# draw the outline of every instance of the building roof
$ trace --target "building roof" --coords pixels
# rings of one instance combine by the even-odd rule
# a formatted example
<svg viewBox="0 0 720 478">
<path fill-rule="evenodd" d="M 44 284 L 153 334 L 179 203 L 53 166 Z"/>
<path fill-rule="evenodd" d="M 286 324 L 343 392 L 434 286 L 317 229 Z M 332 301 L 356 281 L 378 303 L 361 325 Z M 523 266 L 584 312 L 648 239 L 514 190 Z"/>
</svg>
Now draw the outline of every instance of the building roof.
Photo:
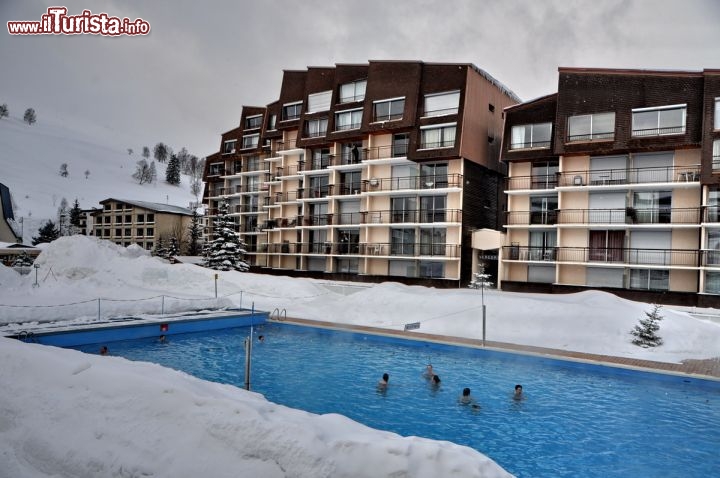
<svg viewBox="0 0 720 478">
<path fill-rule="evenodd" d="M 192 212 L 190 209 L 178 206 L 166 204 L 125 199 L 113 198 L 109 198 L 99 202 L 102 204 L 112 201 L 120 202 L 128 204 L 157 212 L 192 216 Z M 98 212 L 102 212 L 100 209 Z"/>
<path fill-rule="evenodd" d="M 536 103 L 541 103 L 546 101 L 555 100 L 557 99 L 558 93 L 553 93 L 546 95 L 524 102 L 513 105 L 508 106 L 504 108 L 504 111 L 507 111 L 515 109 L 521 109 L 524 107 L 532 105 Z"/>
<path fill-rule="evenodd" d="M 609 68 L 566 67 L 558 67 L 558 73 L 592 74 L 599 75 L 599 74 L 612 75 L 645 76 L 645 75 L 660 76 L 702 76 L 704 71 L 698 70 L 642 69 L 633 69 L 621 68 L 617 69 Z"/>
</svg>

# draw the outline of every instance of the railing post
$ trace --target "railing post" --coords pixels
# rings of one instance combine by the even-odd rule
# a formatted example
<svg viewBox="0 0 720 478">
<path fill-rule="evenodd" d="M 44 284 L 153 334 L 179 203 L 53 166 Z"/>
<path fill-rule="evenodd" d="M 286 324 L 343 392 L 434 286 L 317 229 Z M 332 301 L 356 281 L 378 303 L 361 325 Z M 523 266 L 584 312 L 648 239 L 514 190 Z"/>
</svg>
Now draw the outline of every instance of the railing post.
<svg viewBox="0 0 720 478">
<path fill-rule="evenodd" d="M 98 303 L 98 320 L 102 319 L 101 318 L 101 305 L 100 303 L 101 299 L 99 298 L 97 299 Z"/>
</svg>

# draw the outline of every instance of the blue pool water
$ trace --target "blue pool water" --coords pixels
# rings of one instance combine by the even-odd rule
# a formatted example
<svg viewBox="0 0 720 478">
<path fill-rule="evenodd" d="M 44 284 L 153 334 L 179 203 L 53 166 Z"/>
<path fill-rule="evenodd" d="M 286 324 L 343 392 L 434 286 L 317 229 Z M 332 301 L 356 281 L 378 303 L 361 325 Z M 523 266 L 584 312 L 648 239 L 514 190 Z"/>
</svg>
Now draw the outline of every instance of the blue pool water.
<svg viewBox="0 0 720 478">
<path fill-rule="evenodd" d="M 452 441 L 478 449 L 518 477 L 703 477 L 720 476 L 720 387 L 718 383 L 449 346 L 284 325 L 267 325 L 254 329 L 265 336 L 265 342 L 254 341 L 251 388 L 277 403 L 317 413 L 340 413 L 372 427 L 412 435 Z M 111 354 L 159 363 L 209 380 L 244 386 L 244 340 L 250 329 L 240 328 L 172 336 L 164 343 L 149 339 L 108 343 Z M 475 410 L 457 403 L 462 388 L 469 387 L 482 408 Z M 421 375 L 429 360 L 442 381 L 439 389 L 433 389 Z M 390 385 L 385 393 L 377 392 L 376 385 L 384 371 L 390 374 Z M 522 383 L 527 398 L 520 402 L 511 399 L 514 384 Z M 97 345 L 77 347 L 97 354 Z"/>
</svg>

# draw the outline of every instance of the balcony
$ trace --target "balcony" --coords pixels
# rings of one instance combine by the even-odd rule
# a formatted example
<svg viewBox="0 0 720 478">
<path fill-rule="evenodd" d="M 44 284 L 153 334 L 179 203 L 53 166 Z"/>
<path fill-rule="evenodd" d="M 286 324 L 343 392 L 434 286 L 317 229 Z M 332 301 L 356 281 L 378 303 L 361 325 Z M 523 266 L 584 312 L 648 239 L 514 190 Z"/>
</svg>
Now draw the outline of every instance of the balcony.
<svg viewBox="0 0 720 478">
<path fill-rule="evenodd" d="M 506 213 L 505 225 L 555 225 L 558 220 L 558 210 L 539 210 L 537 211 L 510 211 Z"/>
<path fill-rule="evenodd" d="M 456 209 L 439 209 L 437 210 L 409 210 L 397 211 L 387 210 L 360 212 L 360 224 L 394 224 L 417 223 L 425 224 L 440 223 L 462 223 L 462 210 Z"/>
<path fill-rule="evenodd" d="M 329 213 L 313 215 L 302 218 L 302 226 L 327 226 L 333 224 L 333 214 Z"/>
<path fill-rule="evenodd" d="M 597 186 L 620 185 L 655 183 L 696 183 L 700 181 L 700 165 L 691 165 L 689 166 L 676 166 L 641 168 L 613 169 L 585 171 L 570 171 L 559 173 L 558 187 L 585 186 Z"/>
<path fill-rule="evenodd" d="M 512 245 L 512 246 L 503 246 L 503 254 L 505 259 L 521 261 L 535 261 L 552 262 L 556 261 L 558 247 L 535 247 Z"/>
<path fill-rule="evenodd" d="M 294 154 L 295 152 L 302 151 L 302 148 L 298 148 L 297 144 L 297 140 L 290 140 L 286 141 L 276 141 L 276 149 L 275 151 L 279 154 Z"/>
<path fill-rule="evenodd" d="M 701 208 L 641 208 L 627 207 L 625 208 L 603 209 L 564 209 L 558 211 L 557 224 L 700 224 Z"/>
<path fill-rule="evenodd" d="M 334 195 L 342 196 L 347 195 L 351 195 L 360 194 L 361 190 L 361 181 L 356 181 L 358 182 L 343 183 L 334 188 Z"/>
<path fill-rule="evenodd" d="M 434 257 L 459 258 L 461 247 L 459 244 L 442 243 L 429 244 L 413 243 L 374 243 L 360 244 L 360 254 L 367 256 L 409 257 Z"/>
<path fill-rule="evenodd" d="M 308 163 L 306 171 L 318 171 L 328 169 L 331 163 L 332 159 L 331 155 L 325 155 L 318 158 L 314 158 Z"/>
<path fill-rule="evenodd" d="M 678 126 L 660 127 L 656 128 L 640 129 L 632 129 L 632 137 L 638 137 L 657 136 L 675 134 L 683 134 L 687 131 L 684 125 L 676 125 Z"/>
<path fill-rule="evenodd" d="M 720 267 L 720 250 L 702 250 L 701 253 L 702 261 L 701 265 L 704 266 L 716 267 Z"/>
<path fill-rule="evenodd" d="M 396 191 L 405 190 L 423 190 L 432 189 L 461 188 L 463 184 L 463 175 L 459 174 L 447 174 L 449 175 L 430 177 L 417 175 L 415 176 L 388 178 L 373 178 L 362 181 L 362 192 L 368 192 Z"/>
<path fill-rule="evenodd" d="M 607 248 L 571 247 L 556 247 L 554 259 L 540 259 L 544 260 L 553 260 L 559 263 L 586 263 L 591 264 L 595 263 L 629 265 L 654 265 L 688 267 L 698 267 L 699 256 L 700 252 L 696 250 L 672 249 Z M 532 252 L 535 248 L 524 246 L 511 245 L 503 247 L 503 253 L 506 260 L 523 261 L 535 260 Z"/>
<path fill-rule="evenodd" d="M 303 196 L 302 199 L 324 198 L 333 195 L 334 185 L 324 185 L 322 186 L 317 186 L 308 188 L 307 195 Z"/>
<path fill-rule="evenodd" d="M 381 146 L 370 148 L 363 150 L 365 153 L 366 159 L 371 160 L 385 159 L 406 157 L 408 152 L 409 147 L 407 143 L 398 143 L 398 144 L 386 146 Z"/>
<path fill-rule="evenodd" d="M 334 220 L 333 225 L 356 225 L 360 224 L 364 213 L 360 212 L 355 212 L 353 213 L 344 213 L 334 214 L 333 218 Z"/>
<path fill-rule="evenodd" d="M 274 194 L 272 198 L 272 205 L 284 203 L 291 203 L 297 201 L 303 197 L 303 189 L 299 189 L 295 191 L 291 191 L 283 193 L 279 192 Z"/>
<path fill-rule="evenodd" d="M 554 189 L 558 184 L 558 174 L 551 174 L 547 175 L 525 176 L 510 177 L 506 179 L 505 190 L 526 190 L 531 189 L 535 190 L 544 189 Z"/>
</svg>

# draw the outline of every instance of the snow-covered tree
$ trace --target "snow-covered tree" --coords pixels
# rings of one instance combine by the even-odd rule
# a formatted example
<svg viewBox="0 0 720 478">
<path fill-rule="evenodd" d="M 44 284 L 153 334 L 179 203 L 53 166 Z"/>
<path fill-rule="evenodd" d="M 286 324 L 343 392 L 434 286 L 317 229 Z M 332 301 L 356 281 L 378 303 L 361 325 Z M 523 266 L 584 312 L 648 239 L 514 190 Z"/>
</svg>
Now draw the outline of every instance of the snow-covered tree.
<svg viewBox="0 0 720 478">
<path fill-rule="evenodd" d="M 160 142 L 155 145 L 154 150 L 154 157 L 158 162 L 163 163 L 167 162 L 168 154 L 168 149 L 166 145 Z"/>
<path fill-rule="evenodd" d="M 163 238 L 164 237 L 160 237 L 153 250 L 152 251 L 152 255 L 155 256 L 163 258 L 167 258 L 168 254 L 168 250 L 165 246 L 165 242 Z"/>
<path fill-rule="evenodd" d="M 485 264 L 479 264 L 479 272 L 474 273 L 471 282 L 468 287 L 475 289 L 484 289 L 493 288 L 494 284 L 489 280 L 491 276 L 485 272 Z"/>
<path fill-rule="evenodd" d="M 22 251 L 15 259 L 12 264 L 12 267 L 29 267 L 33 265 L 33 259 L 28 255 L 26 251 Z"/>
<path fill-rule="evenodd" d="M 68 164 L 66 163 L 62 163 L 60 167 L 59 173 L 62 177 L 66 177 L 69 175 L 68 168 Z"/>
<path fill-rule="evenodd" d="M 247 271 L 249 268 L 248 264 L 243 260 L 246 253 L 245 245 L 238 234 L 235 230 L 233 220 L 228 214 L 228 205 L 227 201 L 223 201 L 219 206 L 218 217 L 214 220 L 213 235 L 213 239 L 206 245 L 203 265 L 211 269 L 227 271 L 233 270 L 240 271 Z"/>
<path fill-rule="evenodd" d="M 64 196 L 60 202 L 57 212 L 57 217 L 58 229 L 61 237 L 62 236 L 70 235 L 69 226 L 69 205 L 67 200 Z"/>
<path fill-rule="evenodd" d="M 75 234 L 79 233 L 82 217 L 82 211 L 79 205 L 78 199 L 76 198 L 71 209 L 69 213 L 70 221 L 70 234 Z"/>
<path fill-rule="evenodd" d="M 9 113 L 9 110 L 7 104 L 3 103 L 5 104 L 0 105 L 0 119 L 3 118 L 8 117 Z"/>
<path fill-rule="evenodd" d="M 150 151 L 149 147 L 145 146 L 143 146 L 142 155 L 146 160 L 149 160 L 150 156 Z"/>
<path fill-rule="evenodd" d="M 34 236 L 32 239 L 32 245 L 36 245 L 42 243 L 49 243 L 57 239 L 60 235 L 60 233 L 53 221 L 49 220 L 40 228 L 38 232 L 38 236 Z"/>
<path fill-rule="evenodd" d="M 89 175 L 90 175 L 90 171 L 89 170 L 85 170 L 84 174 L 86 179 L 88 179 Z"/>
<path fill-rule="evenodd" d="M 157 172 L 156 168 L 155 161 L 152 161 L 150 164 L 149 178 L 151 183 L 155 183 L 157 178 Z"/>
<path fill-rule="evenodd" d="M 200 221 L 200 217 L 197 212 L 197 208 L 193 206 L 192 211 L 191 222 L 188 231 L 188 255 L 193 256 L 197 256 L 202 252 L 201 247 L 199 242 L 202 235 L 202 231 Z"/>
<path fill-rule="evenodd" d="M 166 183 L 173 185 L 180 185 L 180 174 L 179 161 L 177 156 L 173 154 L 171 156 L 166 169 Z"/>
<path fill-rule="evenodd" d="M 134 150 L 131 148 L 129 148 L 127 149 L 128 155 L 130 155 L 134 154 Z"/>
<path fill-rule="evenodd" d="M 24 114 L 23 120 L 29 125 L 31 125 L 36 122 L 36 113 L 34 109 L 32 108 L 27 108 Z"/>
<path fill-rule="evenodd" d="M 170 238 L 169 245 L 167 249 L 167 251 L 166 258 L 169 259 L 176 256 L 180 253 L 178 244 L 178 240 L 174 236 Z"/>
<path fill-rule="evenodd" d="M 136 162 L 136 169 L 132 176 L 134 179 L 138 180 L 139 184 L 149 183 L 152 182 L 152 170 L 150 166 L 144 158 Z"/>
<path fill-rule="evenodd" d="M 630 332 L 635 338 L 632 342 L 634 344 L 646 348 L 662 345 L 663 341 L 661 337 L 656 334 L 660 328 L 659 323 L 663 318 L 660 314 L 661 305 L 656 304 L 652 304 L 653 309 L 649 312 L 645 311 L 646 318 L 639 320 L 639 324 Z"/>
</svg>

